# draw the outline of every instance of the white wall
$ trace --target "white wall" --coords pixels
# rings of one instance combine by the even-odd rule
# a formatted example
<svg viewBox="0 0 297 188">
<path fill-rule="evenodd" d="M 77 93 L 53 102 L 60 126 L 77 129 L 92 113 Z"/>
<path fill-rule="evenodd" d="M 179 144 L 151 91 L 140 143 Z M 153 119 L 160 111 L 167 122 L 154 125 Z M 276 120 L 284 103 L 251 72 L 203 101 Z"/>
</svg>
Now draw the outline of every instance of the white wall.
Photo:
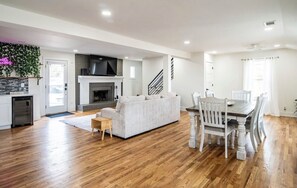
<svg viewBox="0 0 297 188">
<path fill-rule="evenodd" d="M 214 86 L 215 96 L 219 98 L 231 98 L 231 94 L 232 90 L 239 90 L 243 89 L 243 64 L 241 61 L 242 57 L 243 58 L 247 56 L 245 54 L 237 53 L 233 53 L 235 54 L 217 55 L 214 58 Z"/>
<path fill-rule="evenodd" d="M 183 110 L 187 107 L 193 106 L 192 97 L 192 93 L 196 91 L 203 93 L 204 91 L 204 53 L 193 53 L 190 60 L 174 57 L 174 78 L 171 82 L 171 91 L 176 93 L 181 96 L 181 109 Z M 147 86 L 152 80 L 163 68 L 167 64 L 163 62 L 168 61 L 168 56 L 161 56 L 163 57 L 149 58 L 143 60 L 142 68 L 143 80 L 143 94 L 146 95 L 148 94 L 148 90 Z"/>
<path fill-rule="evenodd" d="M 123 60 L 123 78 L 124 76 L 123 85 L 123 95 L 126 96 L 134 96 L 138 94 L 142 94 L 142 63 L 143 62 L 139 61 Z M 130 67 L 133 66 L 135 67 L 135 78 L 130 78 Z"/>
<path fill-rule="evenodd" d="M 33 94 L 33 109 L 34 117 L 33 115 L 34 121 L 40 119 L 41 115 L 41 107 L 40 103 L 42 98 L 43 98 L 43 92 L 41 92 L 41 86 L 40 88 L 41 81 L 39 81 L 39 86 L 38 84 L 38 80 L 35 78 L 30 78 L 28 79 L 29 93 L 32 94 Z"/>
<path fill-rule="evenodd" d="M 161 56 L 162 57 L 147 58 L 143 59 L 142 66 L 142 94 L 144 95 L 148 95 L 148 85 L 154 78 L 163 68 L 163 57 Z"/>
<path fill-rule="evenodd" d="M 174 58 L 174 78 L 172 81 L 172 91 L 177 93 L 177 94 L 181 96 L 181 108 L 183 111 L 186 107 L 190 107 L 193 106 L 192 97 L 192 93 L 196 91 L 201 93 L 202 95 L 204 91 L 204 54 L 202 53 L 193 53 L 192 56 L 191 60 L 189 60 L 178 58 Z"/>
<path fill-rule="evenodd" d="M 40 87 L 40 97 L 39 95 L 40 101 L 40 114 L 41 116 L 45 115 L 45 64 L 45 60 L 49 59 L 54 60 L 64 60 L 68 62 L 68 67 L 67 71 L 68 75 L 68 111 L 75 111 L 75 55 L 71 53 L 67 53 L 57 52 L 45 50 L 41 50 L 41 58 L 43 65 L 41 68 L 41 77 L 43 77 L 44 78 L 40 80 L 40 85 L 35 87 Z M 36 88 L 32 88 L 32 90 L 36 90 Z"/>
<path fill-rule="evenodd" d="M 288 116 L 292 116 L 295 109 L 293 101 L 297 98 L 297 86 L 296 82 L 297 78 L 297 51 L 288 49 L 278 49 L 280 50 L 258 51 L 254 52 L 238 53 L 219 55 L 214 56 L 215 78 L 215 88 L 216 96 L 221 97 L 231 97 L 231 91 L 234 90 L 243 89 L 243 64 L 241 59 L 246 58 L 254 58 L 273 57 L 280 56 L 276 66 L 276 76 L 278 92 L 278 96 L 279 108 L 282 115 Z M 284 107 L 288 108 L 284 111 Z"/>
</svg>

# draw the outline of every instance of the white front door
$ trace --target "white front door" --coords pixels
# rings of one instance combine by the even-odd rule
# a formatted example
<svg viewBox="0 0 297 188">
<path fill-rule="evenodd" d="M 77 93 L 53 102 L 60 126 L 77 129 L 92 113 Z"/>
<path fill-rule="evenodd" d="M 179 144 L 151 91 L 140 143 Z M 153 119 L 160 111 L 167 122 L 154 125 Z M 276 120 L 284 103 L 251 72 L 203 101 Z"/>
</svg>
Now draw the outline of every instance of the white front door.
<svg viewBox="0 0 297 188">
<path fill-rule="evenodd" d="M 67 61 L 47 60 L 45 62 L 46 71 L 45 86 L 45 91 L 46 91 L 45 95 L 46 99 L 45 98 L 46 104 L 46 114 L 53 114 L 67 111 L 67 101 L 68 95 L 67 80 Z"/>
<path fill-rule="evenodd" d="M 205 82 L 206 90 L 214 91 L 214 70 L 213 63 L 209 62 L 206 63 L 205 76 Z"/>
</svg>

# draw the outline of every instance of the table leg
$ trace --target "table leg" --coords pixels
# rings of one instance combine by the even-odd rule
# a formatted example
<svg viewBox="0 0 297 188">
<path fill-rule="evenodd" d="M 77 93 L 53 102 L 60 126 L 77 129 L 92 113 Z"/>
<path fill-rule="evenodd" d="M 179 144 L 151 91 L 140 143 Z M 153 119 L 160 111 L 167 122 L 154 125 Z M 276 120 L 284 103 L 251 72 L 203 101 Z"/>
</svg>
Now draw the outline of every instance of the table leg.
<svg viewBox="0 0 297 188">
<path fill-rule="evenodd" d="M 111 139 L 112 137 L 112 127 L 110 125 L 109 129 Z"/>
<path fill-rule="evenodd" d="M 196 132 L 197 134 L 197 129 L 196 122 L 199 122 L 197 121 L 199 120 L 195 121 L 195 113 L 193 112 L 189 112 L 190 118 L 190 131 L 189 146 L 191 148 L 195 148 L 197 147 L 197 143 L 196 139 L 197 135 Z M 197 118 L 198 120 L 198 117 Z"/>
<path fill-rule="evenodd" d="M 200 125 L 201 121 L 200 123 L 200 115 L 196 113 L 195 114 L 195 120 L 196 120 L 195 124 L 196 130 L 195 128 L 196 132 L 196 143 L 198 143 L 199 139 Z"/>
<path fill-rule="evenodd" d="M 104 140 L 105 129 L 102 129 L 102 140 Z"/>
<path fill-rule="evenodd" d="M 237 155 L 237 159 L 242 160 L 246 160 L 246 152 L 245 148 L 246 140 L 245 136 L 246 134 L 246 130 L 245 126 L 246 118 L 237 118 L 238 124 L 239 124 L 238 127 L 238 146 Z"/>
</svg>

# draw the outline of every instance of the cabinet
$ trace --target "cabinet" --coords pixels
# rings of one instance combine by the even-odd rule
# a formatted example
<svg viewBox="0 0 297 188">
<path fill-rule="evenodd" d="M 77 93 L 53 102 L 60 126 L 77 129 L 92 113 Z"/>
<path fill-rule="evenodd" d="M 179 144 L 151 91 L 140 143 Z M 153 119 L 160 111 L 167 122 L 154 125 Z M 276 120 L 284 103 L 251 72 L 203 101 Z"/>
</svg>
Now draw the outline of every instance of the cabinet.
<svg viewBox="0 0 297 188">
<path fill-rule="evenodd" d="M 6 129 L 11 128 L 12 120 L 12 116 L 11 101 L 11 97 L 9 96 L 1 96 L 0 99 L 0 130 L 2 129 Z"/>
</svg>

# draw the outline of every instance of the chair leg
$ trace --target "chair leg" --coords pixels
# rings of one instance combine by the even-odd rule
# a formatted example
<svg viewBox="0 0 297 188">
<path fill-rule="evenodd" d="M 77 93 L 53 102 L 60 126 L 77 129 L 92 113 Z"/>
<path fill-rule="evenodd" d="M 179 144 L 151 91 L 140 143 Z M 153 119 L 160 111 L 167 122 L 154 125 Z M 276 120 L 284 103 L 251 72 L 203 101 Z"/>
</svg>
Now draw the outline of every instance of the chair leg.
<svg viewBox="0 0 297 188">
<path fill-rule="evenodd" d="M 254 147 L 255 152 L 257 152 L 257 146 L 255 142 L 255 138 L 253 132 L 253 130 L 251 130 L 250 134 L 250 138 L 252 143 L 253 149 Z"/>
<path fill-rule="evenodd" d="M 262 143 L 263 139 L 262 140 L 262 135 L 261 126 L 259 122 L 256 130 L 260 143 Z"/>
<path fill-rule="evenodd" d="M 228 138 L 227 137 L 229 136 L 225 136 L 225 158 L 228 158 Z"/>
<path fill-rule="evenodd" d="M 211 144 L 211 136 L 212 135 L 208 134 L 208 144 Z"/>
<path fill-rule="evenodd" d="M 202 130 L 201 135 L 200 147 L 199 151 L 202 152 L 204 141 L 204 134 L 205 136 L 204 130 Z"/>
<path fill-rule="evenodd" d="M 222 137 L 218 136 L 217 137 L 217 145 L 220 145 L 220 138 Z"/>
<path fill-rule="evenodd" d="M 256 140 L 257 145 L 259 145 L 261 142 L 261 138 L 259 130 L 258 132 L 259 128 L 259 126 L 257 123 L 257 126 L 254 132 L 254 136 Z"/>
<path fill-rule="evenodd" d="M 262 120 L 260 124 L 261 130 L 263 133 L 266 138 L 267 136 L 267 134 L 266 134 L 263 122 Z"/>
</svg>

